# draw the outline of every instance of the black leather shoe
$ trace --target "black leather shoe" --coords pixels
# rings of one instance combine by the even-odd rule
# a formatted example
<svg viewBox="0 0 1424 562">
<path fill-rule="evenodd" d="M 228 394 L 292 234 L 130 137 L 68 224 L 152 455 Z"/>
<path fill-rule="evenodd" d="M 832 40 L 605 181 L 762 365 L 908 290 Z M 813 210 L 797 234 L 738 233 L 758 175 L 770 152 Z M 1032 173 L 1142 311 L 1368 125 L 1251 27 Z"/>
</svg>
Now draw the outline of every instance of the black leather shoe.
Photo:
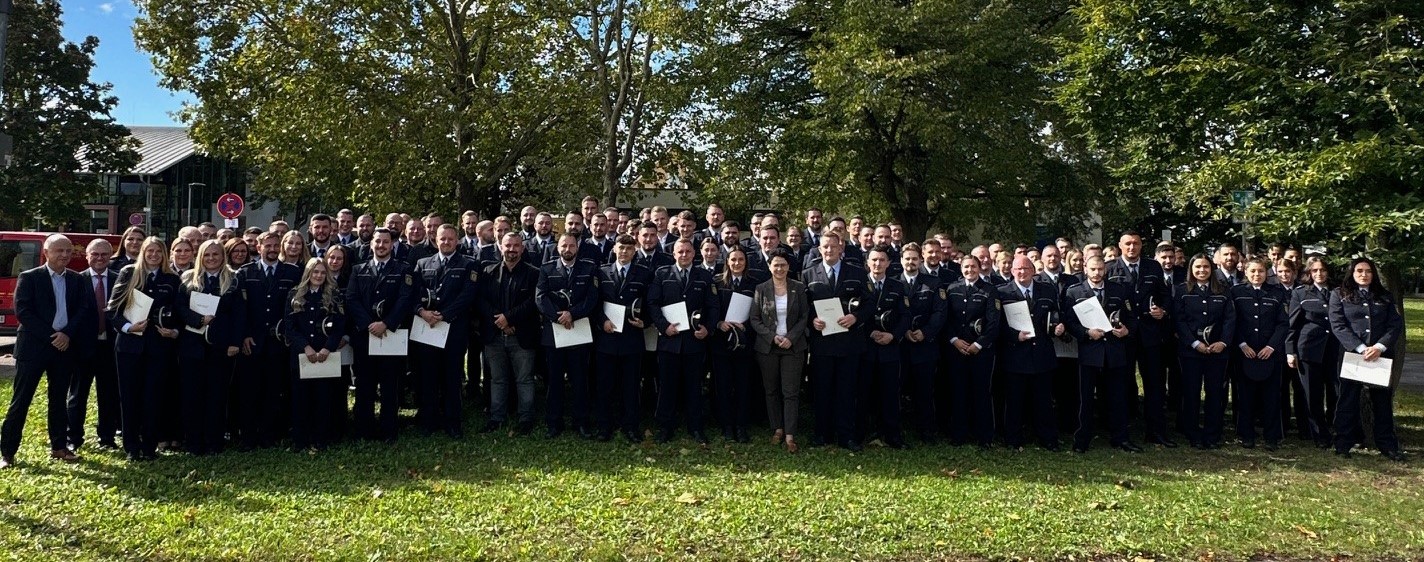
<svg viewBox="0 0 1424 562">
<path fill-rule="evenodd" d="M 1338 449 L 1334 451 L 1334 454 L 1343 458 L 1352 458 L 1352 453 L 1348 450 L 1340 450 Z"/>
<path fill-rule="evenodd" d="M 828 441 L 818 436 L 812 436 L 807 445 L 814 448 L 827 446 Z"/>
<path fill-rule="evenodd" d="M 1240 443 L 1242 447 L 1248 449 L 1254 449 L 1256 445 L 1255 440 L 1244 440 Z"/>
<path fill-rule="evenodd" d="M 863 450 L 863 446 L 858 442 L 854 440 L 849 440 L 843 444 L 843 448 L 851 452 L 860 452 Z"/>
<path fill-rule="evenodd" d="M 671 441 L 673 437 L 673 432 L 670 430 L 660 430 L 655 439 L 655 442 L 659 444 L 663 444 L 667 443 Z"/>
<path fill-rule="evenodd" d="M 578 426 L 577 431 L 578 435 L 583 439 L 587 440 L 591 440 L 596 437 L 595 433 L 588 428 L 584 426 Z"/>
<path fill-rule="evenodd" d="M 1139 453 L 1143 451 L 1142 447 L 1130 441 L 1125 441 L 1114 446 L 1123 451 L 1131 453 Z"/>
<path fill-rule="evenodd" d="M 520 436 L 524 436 L 529 434 L 532 432 L 534 425 L 532 421 L 521 421 L 516 426 L 516 434 Z"/>
<path fill-rule="evenodd" d="M 1192 447 L 1199 450 L 1206 450 L 1210 448 L 1204 441 L 1193 441 L 1191 444 Z"/>
<path fill-rule="evenodd" d="M 1387 459 L 1398 462 L 1405 462 L 1407 457 L 1403 451 L 1397 450 L 1391 451 L 1382 451 L 1381 454 Z"/>
<path fill-rule="evenodd" d="M 1177 448 L 1178 444 L 1174 441 L 1162 435 L 1150 435 L 1146 438 L 1148 443 L 1160 445 L 1166 448 Z"/>
<path fill-rule="evenodd" d="M 479 431 L 479 433 L 484 434 L 494 432 L 499 429 L 501 424 L 499 422 L 491 421 L 487 421 L 484 425 Z"/>
<path fill-rule="evenodd" d="M 901 450 L 907 448 L 906 443 L 901 439 L 886 439 L 884 442 L 888 448 L 897 450 Z"/>
<path fill-rule="evenodd" d="M 112 450 L 120 448 L 114 440 L 110 439 L 111 440 L 98 440 L 97 447 L 102 450 Z"/>
<path fill-rule="evenodd" d="M 691 433 L 692 438 L 698 443 L 702 445 L 706 445 L 710 442 L 706 434 L 702 431 L 698 430 Z"/>
<path fill-rule="evenodd" d="M 600 442 L 610 442 L 613 438 L 613 433 L 610 431 L 600 432 L 596 437 L 596 440 Z"/>
<path fill-rule="evenodd" d="M 1267 440 L 1264 448 L 1268 451 L 1276 451 L 1279 447 L 1279 441 L 1271 440 Z"/>
<path fill-rule="evenodd" d="M 1060 444 L 1055 442 L 1056 443 L 1044 443 L 1040 445 L 1042 449 L 1049 452 L 1058 453 L 1062 451 Z"/>
<path fill-rule="evenodd" d="M 729 428 L 724 428 L 722 431 L 722 436 L 724 441 L 730 442 L 734 442 L 736 439 L 735 434 L 733 430 Z"/>
<path fill-rule="evenodd" d="M 750 443 L 750 438 L 749 434 L 745 428 L 739 428 L 734 431 L 735 439 L 738 443 Z"/>
<path fill-rule="evenodd" d="M 624 431 L 623 434 L 624 438 L 633 444 L 641 444 L 644 438 L 639 434 L 635 432 L 631 431 Z"/>
<path fill-rule="evenodd" d="M 1088 446 L 1075 445 L 1071 448 L 1073 452 L 1079 454 L 1086 454 L 1088 451 Z"/>
<path fill-rule="evenodd" d="M 546 438 L 551 439 L 557 438 L 562 432 L 561 428 L 551 426 L 546 430 L 545 435 Z"/>
</svg>

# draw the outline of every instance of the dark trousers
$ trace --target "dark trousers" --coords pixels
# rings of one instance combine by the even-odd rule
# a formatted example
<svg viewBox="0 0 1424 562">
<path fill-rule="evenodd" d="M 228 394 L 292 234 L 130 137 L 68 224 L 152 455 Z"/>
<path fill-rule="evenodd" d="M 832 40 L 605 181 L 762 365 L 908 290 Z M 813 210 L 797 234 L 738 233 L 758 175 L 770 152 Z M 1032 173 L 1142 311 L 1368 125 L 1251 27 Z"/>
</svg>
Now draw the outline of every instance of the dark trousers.
<svg viewBox="0 0 1424 562">
<path fill-rule="evenodd" d="M 297 355 L 293 355 L 290 365 L 291 378 L 291 418 L 292 422 L 291 435 L 294 448 L 301 449 L 311 446 L 322 447 L 329 443 L 331 438 L 331 417 L 330 410 L 333 394 L 344 389 L 342 379 L 338 377 L 305 379 L 300 378 Z M 339 356 L 333 353 L 327 361 L 339 361 Z"/>
<path fill-rule="evenodd" d="M 1115 446 L 1128 442 L 1128 415 L 1125 397 L 1127 385 L 1123 379 L 1128 378 L 1129 367 L 1119 367 L 1109 368 L 1080 365 L 1079 372 L 1079 390 L 1078 427 L 1074 434 L 1074 448 L 1087 449 L 1097 428 L 1094 422 L 1095 402 L 1099 397 L 1103 400 L 1108 419 L 1110 443 Z"/>
<path fill-rule="evenodd" d="M 1244 375 L 1237 376 L 1236 385 L 1236 424 L 1238 436 L 1244 442 L 1254 442 L 1257 436 L 1255 424 L 1258 413 L 1263 424 L 1263 436 L 1267 442 L 1280 442 L 1283 432 L 1280 420 L 1280 387 L 1282 382 L 1280 370 L 1278 369 L 1262 381 L 1252 380 Z M 1255 409 L 1259 403 L 1261 408 L 1259 412 Z"/>
<path fill-rule="evenodd" d="M 463 381 L 464 357 L 464 336 L 449 336 L 444 349 L 420 343 L 409 344 L 418 359 L 417 381 L 418 386 L 417 397 L 418 402 L 417 425 L 429 431 L 443 430 L 452 436 L 462 436 L 461 419 L 462 414 L 460 388 Z"/>
<path fill-rule="evenodd" d="M 101 442 L 114 442 L 120 423 L 120 407 L 115 357 L 112 340 L 97 341 L 92 353 L 79 360 L 79 367 L 74 372 L 69 389 L 66 406 L 68 421 L 67 437 L 69 445 L 77 449 L 83 444 L 89 394 L 92 386 L 95 392 L 97 411 L 96 433 Z"/>
<path fill-rule="evenodd" d="M 1079 383 L 1078 379 L 1079 373 L 1078 362 L 1076 358 L 1067 357 L 1058 359 L 1052 383 L 1056 412 L 1058 417 L 1058 428 L 1066 434 L 1070 434 L 1076 431 L 1078 422 Z"/>
<path fill-rule="evenodd" d="M 1024 442 L 1022 433 L 1025 421 L 1025 413 L 1031 410 L 1031 416 L 1033 420 L 1033 433 L 1039 444 L 1045 447 L 1057 447 L 1056 419 L 1053 408 L 1053 390 L 1050 383 L 1053 375 L 1052 371 L 1040 373 L 1017 373 L 1005 371 L 1003 375 L 1006 396 L 1004 417 L 1005 427 L 1003 432 L 1006 443 L 1011 447 L 1022 447 Z"/>
<path fill-rule="evenodd" d="M 1300 379 L 1305 392 L 1309 418 L 1309 435 L 1318 445 L 1327 446 L 1332 443 L 1331 434 L 1333 420 L 1338 399 L 1338 371 L 1339 363 L 1338 356 L 1327 355 L 1322 362 L 1298 361 Z"/>
<path fill-rule="evenodd" d="M 287 349 L 270 336 L 262 336 L 263 341 L 251 356 L 239 355 L 235 375 L 236 383 L 239 425 L 237 431 L 241 443 L 246 446 L 271 446 L 287 431 L 286 421 L 289 417 L 290 399 L 283 391 L 291 385 L 287 379 L 292 369 Z"/>
<path fill-rule="evenodd" d="M 179 357 L 179 373 L 185 449 L 194 454 L 218 453 L 223 449 L 226 428 L 228 389 L 233 373 L 235 358 L 228 357 L 224 346 L 205 345 L 205 354 L 202 358 Z"/>
<path fill-rule="evenodd" d="M 686 414 L 687 427 L 690 432 L 699 432 L 703 430 L 701 389 L 704 377 L 705 353 L 685 353 L 657 352 L 658 374 L 658 389 L 655 416 L 664 431 L 673 431 L 676 425 L 677 405 L 680 395 L 685 402 L 684 410 Z"/>
<path fill-rule="evenodd" d="M 397 424 L 401 393 L 399 382 L 405 370 L 404 357 L 394 356 L 371 356 L 365 351 L 358 351 L 353 367 L 356 385 L 354 410 L 353 414 L 356 431 L 361 437 L 371 439 L 395 439 L 398 432 Z M 380 404 L 379 422 L 376 416 L 375 409 L 378 395 Z"/>
<path fill-rule="evenodd" d="M 823 443 L 835 442 L 845 444 L 853 440 L 855 436 L 855 395 L 857 391 L 857 380 L 858 362 L 855 358 L 818 355 L 811 355 L 813 395 L 816 410 L 814 436 Z"/>
<path fill-rule="evenodd" d="M 627 355 L 616 355 L 599 352 L 597 356 L 598 368 L 594 371 L 597 379 L 595 386 L 598 395 L 592 407 L 595 423 L 605 432 L 612 432 L 614 423 L 614 417 L 611 410 L 614 388 L 618 389 L 622 409 L 620 417 L 623 432 L 639 436 L 640 416 L 640 376 L 639 372 L 642 361 L 642 353 Z"/>
<path fill-rule="evenodd" d="M 903 434 L 900 407 L 900 398 L 902 386 L 901 361 L 878 361 L 866 360 L 862 362 L 860 373 L 861 390 L 858 394 L 861 425 L 860 432 L 865 433 L 869 431 L 871 426 L 866 422 L 873 423 L 880 438 L 887 444 L 903 444 Z"/>
<path fill-rule="evenodd" d="M 66 401 L 71 377 L 76 365 L 76 360 L 74 348 L 61 352 L 46 344 L 46 348 L 34 353 L 25 354 L 25 358 L 17 361 L 12 396 L 3 422 L 0 426 L 0 454 L 12 458 L 18 451 L 27 415 L 41 378 L 47 376 L 47 427 L 51 450 L 66 449 L 66 432 L 68 421 L 66 410 Z"/>
<path fill-rule="evenodd" d="M 1221 354 L 1211 355 L 1199 354 L 1200 357 L 1189 356 L 1178 358 L 1182 368 L 1182 384 L 1177 388 L 1182 402 L 1179 418 L 1179 426 L 1193 444 L 1219 444 L 1222 438 L 1227 397 L 1227 373 L 1228 359 Z M 1202 417 L 1203 393 L 1205 394 L 1205 418 Z"/>
<path fill-rule="evenodd" d="M 982 351 L 976 355 L 966 356 L 951 347 L 951 370 L 948 382 L 951 398 L 951 429 L 950 438 L 954 444 L 964 444 L 972 438 L 977 445 L 987 447 L 992 445 L 995 428 L 995 416 L 992 394 L 992 379 L 995 362 L 993 352 Z"/>
<path fill-rule="evenodd" d="M 1160 345 L 1143 345 L 1135 343 L 1129 347 L 1130 365 L 1135 365 L 1142 381 L 1143 398 L 1142 403 L 1142 413 L 1146 434 L 1166 437 L 1167 432 L 1166 414 L 1166 372 L 1163 354 L 1171 352 Z M 1127 389 L 1134 394 L 1129 395 L 1129 414 L 1132 410 L 1137 386 L 1130 367 L 1127 378 L 1132 379 Z"/>
<path fill-rule="evenodd" d="M 118 382 L 120 394 L 123 441 L 123 450 L 132 455 L 150 455 L 155 452 L 157 443 L 156 431 L 160 422 L 160 408 L 158 403 L 163 393 L 160 384 L 165 379 L 171 357 L 166 354 L 145 351 L 144 353 L 117 353 Z"/>
<path fill-rule="evenodd" d="M 1355 441 L 1354 432 L 1360 423 L 1362 394 L 1368 394 L 1372 405 L 1373 423 L 1373 433 L 1376 447 L 1380 452 L 1385 453 L 1400 450 L 1395 430 L 1393 411 L 1393 389 L 1368 386 L 1359 382 L 1346 379 L 1339 379 L 1340 397 L 1335 413 L 1335 450 L 1341 452 L 1350 451 Z"/>
<path fill-rule="evenodd" d="M 483 341 L 482 336 L 478 333 L 476 324 L 472 321 L 467 341 L 466 366 L 465 370 L 466 380 L 464 388 L 467 397 L 478 404 L 489 405 L 489 394 L 487 375 L 484 371 L 482 357 Z"/>
<path fill-rule="evenodd" d="M 566 398 L 565 378 L 567 378 L 567 399 L 569 410 L 574 426 L 580 428 L 589 428 L 589 379 L 588 374 L 591 345 L 581 345 L 561 349 L 549 346 L 544 348 L 548 369 L 547 388 L 546 423 L 550 429 L 562 430 Z"/>
<path fill-rule="evenodd" d="M 1311 437 L 1309 404 L 1304 386 L 1297 369 L 1286 366 L 1282 372 L 1282 381 L 1280 393 L 1280 416 L 1283 429 L 1287 430 L 1294 427 L 1300 437 L 1307 438 Z"/>
<path fill-rule="evenodd" d="M 726 431 L 746 428 L 748 424 L 750 381 L 748 374 L 758 374 L 749 349 L 742 352 L 711 354 L 711 360 L 715 413 L 719 425 Z"/>
<path fill-rule="evenodd" d="M 936 387 L 935 381 L 939 375 L 937 365 L 932 361 L 910 363 L 902 378 L 907 385 L 913 411 L 914 424 L 917 432 L 922 440 L 932 440 L 936 429 L 936 409 L 935 405 Z"/>
</svg>

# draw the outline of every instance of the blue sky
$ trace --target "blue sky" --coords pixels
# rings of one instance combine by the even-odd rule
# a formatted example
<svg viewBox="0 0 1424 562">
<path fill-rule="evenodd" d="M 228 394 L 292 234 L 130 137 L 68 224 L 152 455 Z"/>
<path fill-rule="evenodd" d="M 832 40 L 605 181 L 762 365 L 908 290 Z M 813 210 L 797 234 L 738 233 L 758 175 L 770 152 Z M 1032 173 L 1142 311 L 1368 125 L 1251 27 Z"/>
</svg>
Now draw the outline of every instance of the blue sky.
<svg viewBox="0 0 1424 562">
<path fill-rule="evenodd" d="M 76 42 L 91 34 L 100 40 L 91 79 L 96 82 L 110 82 L 113 86 L 111 93 L 120 99 L 112 115 L 123 125 L 178 125 L 170 114 L 178 109 L 184 101 L 194 101 L 190 94 L 172 92 L 159 86 L 158 79 L 147 54 L 140 52 L 135 45 L 131 29 L 137 12 L 129 0 L 61 0 L 63 32 L 67 39 Z"/>
</svg>

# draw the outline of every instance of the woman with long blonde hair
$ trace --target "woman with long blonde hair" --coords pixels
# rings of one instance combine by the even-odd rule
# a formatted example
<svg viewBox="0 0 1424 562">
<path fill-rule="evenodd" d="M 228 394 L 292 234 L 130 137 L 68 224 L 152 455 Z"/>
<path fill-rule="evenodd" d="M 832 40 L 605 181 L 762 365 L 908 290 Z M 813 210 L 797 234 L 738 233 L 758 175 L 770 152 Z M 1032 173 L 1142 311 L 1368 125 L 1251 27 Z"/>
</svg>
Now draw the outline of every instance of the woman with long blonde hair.
<svg viewBox="0 0 1424 562">
<path fill-rule="evenodd" d="M 179 361 L 179 380 L 183 435 L 186 450 L 196 455 L 221 452 L 226 428 L 227 392 L 245 328 L 245 309 L 240 288 L 233 272 L 228 266 L 223 244 L 216 240 L 207 240 L 200 245 L 196 260 L 197 266 L 183 274 L 178 306 L 187 329 L 180 334 Z M 218 299 L 215 310 L 195 311 L 195 296 L 201 294 Z"/>
<path fill-rule="evenodd" d="M 169 247 L 171 268 L 172 272 L 180 276 L 184 273 L 194 268 L 195 247 L 188 241 L 182 238 L 176 238 L 171 242 Z"/>
<path fill-rule="evenodd" d="M 318 449 L 325 447 L 329 440 L 330 407 L 333 402 L 333 395 L 344 390 L 340 377 L 302 379 L 300 373 L 300 356 L 313 364 L 339 360 L 337 350 L 342 337 L 345 323 L 342 296 L 330 278 L 326 262 L 319 258 L 311 258 L 306 263 L 301 280 L 290 293 L 285 306 L 285 334 L 290 344 L 292 381 L 292 437 L 295 450 L 302 451 L 310 447 Z"/>
<path fill-rule="evenodd" d="M 310 249 L 300 232 L 295 230 L 291 230 L 282 235 L 280 246 L 280 256 L 279 261 L 292 264 L 301 267 L 311 259 Z"/>
<path fill-rule="evenodd" d="M 141 243 L 138 262 L 124 267 L 117 279 L 107 309 L 110 325 L 122 326 L 115 342 L 121 410 L 121 422 L 124 449 L 130 461 L 150 459 L 156 457 L 157 435 L 160 412 L 161 383 L 166 376 L 179 331 L 173 315 L 179 292 L 179 278 L 169 270 L 168 255 L 164 243 L 156 237 L 149 237 Z M 125 312 L 140 299 L 139 293 L 152 300 L 147 316 L 135 322 L 126 318 Z"/>
</svg>

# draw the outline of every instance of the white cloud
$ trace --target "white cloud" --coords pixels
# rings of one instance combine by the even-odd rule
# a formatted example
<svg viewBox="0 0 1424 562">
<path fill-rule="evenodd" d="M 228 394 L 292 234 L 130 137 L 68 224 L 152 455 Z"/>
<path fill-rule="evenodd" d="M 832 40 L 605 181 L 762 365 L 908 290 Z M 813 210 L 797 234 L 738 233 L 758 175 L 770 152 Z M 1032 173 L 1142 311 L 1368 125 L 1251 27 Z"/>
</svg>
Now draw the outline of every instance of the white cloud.
<svg viewBox="0 0 1424 562">
<path fill-rule="evenodd" d="M 111 2 L 107 2 L 99 5 L 98 8 L 100 11 L 106 14 L 112 13 L 114 10 L 114 4 Z"/>
</svg>

